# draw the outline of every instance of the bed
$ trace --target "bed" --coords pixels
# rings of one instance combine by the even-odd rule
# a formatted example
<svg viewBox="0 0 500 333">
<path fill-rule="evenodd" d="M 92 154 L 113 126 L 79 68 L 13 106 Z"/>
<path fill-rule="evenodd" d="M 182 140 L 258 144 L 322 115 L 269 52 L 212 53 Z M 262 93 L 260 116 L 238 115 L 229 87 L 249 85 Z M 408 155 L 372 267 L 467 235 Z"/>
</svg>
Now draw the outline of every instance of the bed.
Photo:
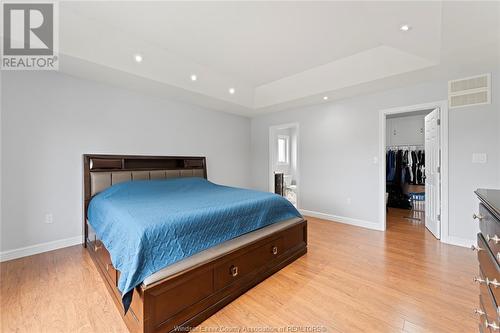
<svg viewBox="0 0 500 333">
<path fill-rule="evenodd" d="M 273 195 L 215 185 L 207 181 L 206 161 L 203 157 L 139 156 L 121 155 L 83 155 L 84 211 L 83 216 L 84 244 L 101 275 L 130 332 L 167 332 L 191 329 L 246 291 L 307 252 L 307 222 L 298 214 L 277 213 L 280 200 Z M 147 239 L 144 244 L 152 245 L 160 254 L 179 245 L 180 250 L 169 255 L 166 261 L 155 261 L 155 265 L 144 273 L 141 266 L 142 275 L 132 274 L 117 257 L 131 248 L 130 253 L 134 254 L 134 233 L 127 229 L 134 221 L 126 220 L 132 216 L 150 215 L 151 222 L 159 216 L 163 219 L 168 212 L 173 227 L 167 231 L 156 233 L 154 239 Z M 146 214 L 148 207 L 129 201 L 130 193 L 144 192 L 150 197 L 142 198 L 143 202 L 154 203 L 156 194 L 150 188 L 157 189 L 159 196 L 166 196 L 172 208 L 160 206 L 150 214 Z M 113 206 L 120 214 L 114 214 L 113 234 L 104 232 L 110 223 L 98 213 L 100 208 L 111 201 L 123 204 Z M 187 244 L 196 243 L 196 227 L 205 225 L 200 233 L 204 239 L 203 246 L 193 247 Z M 177 212 L 189 224 L 189 228 L 175 229 Z M 182 234 L 185 242 L 170 243 L 167 234 Z M 241 204 L 248 201 L 257 206 L 252 210 Z M 228 221 L 236 221 L 240 223 L 236 231 Z M 207 232 L 206 227 L 217 226 L 216 232 Z M 124 280 L 131 282 L 128 289 L 124 289 Z M 129 236 L 117 241 L 121 233 Z M 135 257 L 128 253 L 127 258 Z M 138 225 L 143 222 L 139 217 Z M 127 294 L 130 298 L 127 304 Z"/>
</svg>

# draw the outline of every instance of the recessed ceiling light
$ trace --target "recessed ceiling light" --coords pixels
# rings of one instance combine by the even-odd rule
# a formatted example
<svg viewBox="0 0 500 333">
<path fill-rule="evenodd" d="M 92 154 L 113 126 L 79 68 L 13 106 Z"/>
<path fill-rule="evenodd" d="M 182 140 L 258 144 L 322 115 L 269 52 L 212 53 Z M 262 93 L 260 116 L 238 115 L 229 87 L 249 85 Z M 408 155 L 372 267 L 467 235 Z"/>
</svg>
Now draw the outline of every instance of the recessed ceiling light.
<svg viewBox="0 0 500 333">
<path fill-rule="evenodd" d="M 328 96 L 324 96 L 323 99 L 323 100 L 327 101 L 325 100 L 328 100 Z"/>
<path fill-rule="evenodd" d="M 401 31 L 406 32 L 410 30 L 411 28 L 409 25 L 405 24 L 403 25 L 401 25 L 400 28 Z"/>
<path fill-rule="evenodd" d="M 135 61 L 139 63 L 142 62 L 143 58 L 142 55 L 138 54 L 137 53 L 134 57 Z"/>
<path fill-rule="evenodd" d="M 190 76 L 191 80 L 192 81 L 197 81 L 197 75 L 193 74 Z"/>
<path fill-rule="evenodd" d="M 229 88 L 228 92 L 231 94 L 235 94 L 235 88 Z"/>
</svg>

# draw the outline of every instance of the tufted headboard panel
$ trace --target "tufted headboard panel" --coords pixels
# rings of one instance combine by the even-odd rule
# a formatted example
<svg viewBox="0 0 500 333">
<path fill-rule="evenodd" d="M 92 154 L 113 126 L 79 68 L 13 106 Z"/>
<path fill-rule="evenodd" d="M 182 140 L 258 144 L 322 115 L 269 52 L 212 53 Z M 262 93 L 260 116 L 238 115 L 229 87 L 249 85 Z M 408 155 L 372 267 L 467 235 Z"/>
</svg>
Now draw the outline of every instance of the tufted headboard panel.
<svg viewBox="0 0 500 333">
<path fill-rule="evenodd" d="M 204 169 L 180 169 L 178 170 L 172 170 L 128 171 L 97 172 L 90 172 L 90 193 L 92 197 L 96 194 L 111 186 L 121 182 L 137 180 L 149 180 L 182 177 L 204 177 Z"/>
<path fill-rule="evenodd" d="M 162 156 L 117 155 L 99 155 L 85 154 L 83 157 L 83 209 L 84 238 L 83 242 L 85 245 L 88 232 L 86 217 L 88 204 L 93 196 L 111 186 L 118 183 L 126 181 L 160 179 L 180 177 L 200 177 L 207 178 L 206 160 L 205 157 L 184 157 Z"/>
</svg>

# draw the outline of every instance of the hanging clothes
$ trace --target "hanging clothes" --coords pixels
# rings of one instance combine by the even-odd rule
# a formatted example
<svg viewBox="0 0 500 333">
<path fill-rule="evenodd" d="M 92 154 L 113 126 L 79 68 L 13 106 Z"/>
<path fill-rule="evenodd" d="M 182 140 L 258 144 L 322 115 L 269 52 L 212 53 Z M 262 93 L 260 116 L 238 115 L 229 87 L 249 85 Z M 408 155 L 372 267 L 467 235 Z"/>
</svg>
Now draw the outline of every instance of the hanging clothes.
<svg viewBox="0 0 500 333">
<path fill-rule="evenodd" d="M 386 157 L 386 170 L 387 174 L 386 177 L 387 181 L 392 182 L 393 182 L 395 177 L 396 171 L 396 153 L 391 150 L 387 152 Z"/>
<path fill-rule="evenodd" d="M 416 167 L 417 173 L 417 177 L 416 184 L 425 184 L 425 151 L 418 151 L 417 157 L 418 155 L 418 161 Z"/>
<path fill-rule="evenodd" d="M 416 151 L 412 151 L 411 153 L 412 157 L 412 172 L 413 176 L 412 180 L 412 184 L 417 184 L 417 172 L 419 160 L 418 159 L 417 153 Z"/>
<path fill-rule="evenodd" d="M 411 208 L 410 197 L 406 194 L 407 184 L 421 185 L 425 184 L 425 153 L 423 150 L 407 149 L 389 149 L 386 154 L 386 178 L 387 182 L 386 187 L 386 191 L 389 193 L 388 206 L 402 208 Z"/>
<path fill-rule="evenodd" d="M 409 174 L 410 182 L 411 183 L 413 183 L 414 179 L 413 166 L 413 151 L 411 151 L 408 155 Z"/>
<path fill-rule="evenodd" d="M 386 154 L 386 177 L 388 182 L 404 183 L 420 185 L 425 183 L 425 152 L 422 150 L 398 149 L 389 149 Z"/>
</svg>

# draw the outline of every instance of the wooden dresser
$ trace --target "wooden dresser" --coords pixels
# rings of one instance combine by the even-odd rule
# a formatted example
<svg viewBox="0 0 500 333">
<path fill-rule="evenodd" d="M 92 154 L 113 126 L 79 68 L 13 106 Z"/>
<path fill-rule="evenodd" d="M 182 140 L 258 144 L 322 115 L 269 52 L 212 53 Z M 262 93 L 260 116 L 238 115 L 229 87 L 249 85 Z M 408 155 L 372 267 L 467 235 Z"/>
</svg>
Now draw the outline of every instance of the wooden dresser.
<svg viewBox="0 0 500 333">
<path fill-rule="evenodd" d="M 479 317 L 479 332 L 500 332 L 500 236 L 500 190 L 478 189 L 475 193 L 481 201 L 479 205 L 479 211 L 473 215 L 474 219 L 479 222 L 480 231 L 477 235 L 477 246 L 472 247 L 477 253 L 479 264 L 479 273 L 473 280 L 480 285 L 480 290 L 478 307 L 475 311 Z"/>
</svg>

